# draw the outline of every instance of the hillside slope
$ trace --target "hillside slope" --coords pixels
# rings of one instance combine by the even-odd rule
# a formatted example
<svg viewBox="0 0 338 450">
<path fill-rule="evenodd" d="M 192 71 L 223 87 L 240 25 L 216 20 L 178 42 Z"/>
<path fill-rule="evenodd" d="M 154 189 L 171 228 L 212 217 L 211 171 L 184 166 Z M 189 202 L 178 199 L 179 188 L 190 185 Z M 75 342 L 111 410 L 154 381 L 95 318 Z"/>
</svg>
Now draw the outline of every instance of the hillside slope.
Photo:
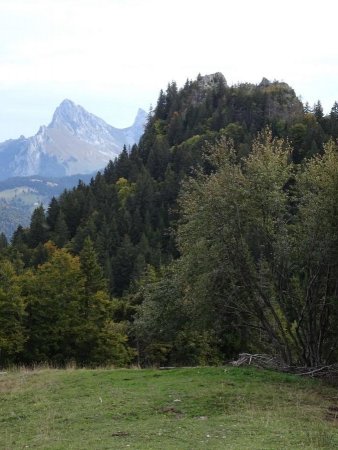
<svg viewBox="0 0 338 450">
<path fill-rule="evenodd" d="M 227 368 L 196 368 L 166 371 L 152 370 L 54 370 L 20 371 L 0 375 L 0 391 L 1 399 L 0 420 L 2 424 L 0 431 L 0 447 L 5 450 L 15 450 L 25 448 L 65 450 L 72 449 L 90 450 L 131 448 L 136 449 L 157 449 L 161 448 L 177 450 L 213 448 L 237 450 L 252 449 L 334 449 L 338 447 L 338 433 L 335 420 L 331 420 L 329 412 L 337 404 L 334 390 L 312 381 L 276 373 L 251 369 Z"/>
</svg>

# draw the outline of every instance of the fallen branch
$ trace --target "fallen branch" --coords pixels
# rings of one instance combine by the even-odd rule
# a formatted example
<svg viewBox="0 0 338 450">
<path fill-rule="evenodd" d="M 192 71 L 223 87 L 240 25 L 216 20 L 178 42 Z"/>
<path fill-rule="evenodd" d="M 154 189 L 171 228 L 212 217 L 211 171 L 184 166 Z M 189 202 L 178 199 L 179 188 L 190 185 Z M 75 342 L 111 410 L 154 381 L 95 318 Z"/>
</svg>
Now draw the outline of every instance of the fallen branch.
<svg viewBox="0 0 338 450">
<path fill-rule="evenodd" d="M 298 373 L 298 375 L 303 376 L 303 375 L 312 376 L 317 373 L 324 370 L 332 368 L 334 366 L 323 366 L 318 368 L 312 369 L 302 373 Z"/>
</svg>

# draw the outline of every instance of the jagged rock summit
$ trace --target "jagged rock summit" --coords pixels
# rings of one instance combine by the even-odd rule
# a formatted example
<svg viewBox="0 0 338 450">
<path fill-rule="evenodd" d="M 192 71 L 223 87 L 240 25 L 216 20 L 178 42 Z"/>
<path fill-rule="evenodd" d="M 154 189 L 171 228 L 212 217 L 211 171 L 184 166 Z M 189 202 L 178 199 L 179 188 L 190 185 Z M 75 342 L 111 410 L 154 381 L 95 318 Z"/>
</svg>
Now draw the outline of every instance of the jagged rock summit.
<svg viewBox="0 0 338 450">
<path fill-rule="evenodd" d="M 124 145 L 128 146 L 137 143 L 143 132 L 147 115 L 145 111 L 140 108 L 132 126 L 122 129 L 113 127 L 98 117 L 90 113 L 80 106 L 66 98 L 55 110 L 51 123 L 47 126 L 41 126 L 36 135 L 28 138 L 22 136 L 18 139 L 6 141 L 0 144 L 0 180 L 15 176 L 43 175 L 48 176 L 59 176 L 90 173 L 103 168 L 109 161 L 114 159 L 121 151 Z"/>
<path fill-rule="evenodd" d="M 197 79 L 198 84 L 200 88 L 206 89 L 213 88 L 219 83 L 223 84 L 224 86 L 228 86 L 226 80 L 224 76 L 221 72 L 217 72 L 213 74 L 208 74 L 203 76 L 199 75 Z"/>
</svg>

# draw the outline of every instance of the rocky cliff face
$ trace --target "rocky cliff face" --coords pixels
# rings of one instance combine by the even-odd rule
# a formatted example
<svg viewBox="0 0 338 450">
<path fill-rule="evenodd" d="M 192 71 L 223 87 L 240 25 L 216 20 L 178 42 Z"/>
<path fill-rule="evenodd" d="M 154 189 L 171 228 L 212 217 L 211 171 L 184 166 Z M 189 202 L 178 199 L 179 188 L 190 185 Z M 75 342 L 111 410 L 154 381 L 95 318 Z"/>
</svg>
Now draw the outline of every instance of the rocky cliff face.
<svg viewBox="0 0 338 450">
<path fill-rule="evenodd" d="M 264 77 L 258 87 L 266 96 L 266 101 L 265 112 L 268 120 L 273 120 L 277 119 L 282 120 L 288 123 L 303 115 L 303 106 L 300 100 L 296 96 L 294 91 L 287 83 L 275 81 L 271 82 Z"/>
<path fill-rule="evenodd" d="M 220 83 L 227 87 L 227 83 L 225 78 L 223 74 L 220 72 L 215 72 L 217 73 L 200 76 L 199 76 L 197 80 L 198 86 L 202 89 L 212 89 Z"/>
<path fill-rule="evenodd" d="M 140 109 L 134 123 L 131 127 L 120 129 L 112 127 L 101 119 L 90 113 L 80 106 L 75 104 L 70 100 L 64 100 L 55 111 L 51 122 L 47 127 L 42 125 L 36 135 L 29 138 L 21 137 L 15 140 L 10 140 L 0 144 L 0 180 L 14 176 L 27 176 L 38 174 L 49 176 L 58 176 L 71 175 L 79 173 L 89 173 L 103 168 L 109 161 L 114 159 L 121 151 L 124 145 L 128 146 L 137 143 L 143 131 L 146 118 L 146 112 Z"/>
</svg>

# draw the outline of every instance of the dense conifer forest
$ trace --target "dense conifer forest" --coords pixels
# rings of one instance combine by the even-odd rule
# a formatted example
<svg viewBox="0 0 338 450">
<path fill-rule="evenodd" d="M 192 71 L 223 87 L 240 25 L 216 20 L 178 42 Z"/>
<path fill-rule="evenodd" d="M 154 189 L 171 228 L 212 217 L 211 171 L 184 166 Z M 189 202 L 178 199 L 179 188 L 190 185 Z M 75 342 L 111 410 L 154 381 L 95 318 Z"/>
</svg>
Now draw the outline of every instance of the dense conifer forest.
<svg viewBox="0 0 338 450">
<path fill-rule="evenodd" d="M 258 85 L 246 83 L 229 87 L 221 73 L 189 80 L 180 90 L 173 81 L 160 93 L 154 110 L 150 111 L 145 131 L 138 145 L 126 149 L 88 184 L 81 183 L 52 200 L 46 212 L 41 205 L 34 211 L 29 228 L 18 227 L 10 242 L 0 235 L 0 365 L 48 362 L 59 365 L 74 361 L 79 365 L 114 364 L 119 366 L 135 363 L 143 365 L 173 364 L 177 365 L 216 364 L 232 357 L 242 350 L 277 354 L 287 363 L 312 367 L 338 361 L 338 149 L 338 103 L 334 104 L 329 114 L 325 115 L 319 100 L 314 106 L 303 105 L 286 83 L 264 80 Z"/>
</svg>

